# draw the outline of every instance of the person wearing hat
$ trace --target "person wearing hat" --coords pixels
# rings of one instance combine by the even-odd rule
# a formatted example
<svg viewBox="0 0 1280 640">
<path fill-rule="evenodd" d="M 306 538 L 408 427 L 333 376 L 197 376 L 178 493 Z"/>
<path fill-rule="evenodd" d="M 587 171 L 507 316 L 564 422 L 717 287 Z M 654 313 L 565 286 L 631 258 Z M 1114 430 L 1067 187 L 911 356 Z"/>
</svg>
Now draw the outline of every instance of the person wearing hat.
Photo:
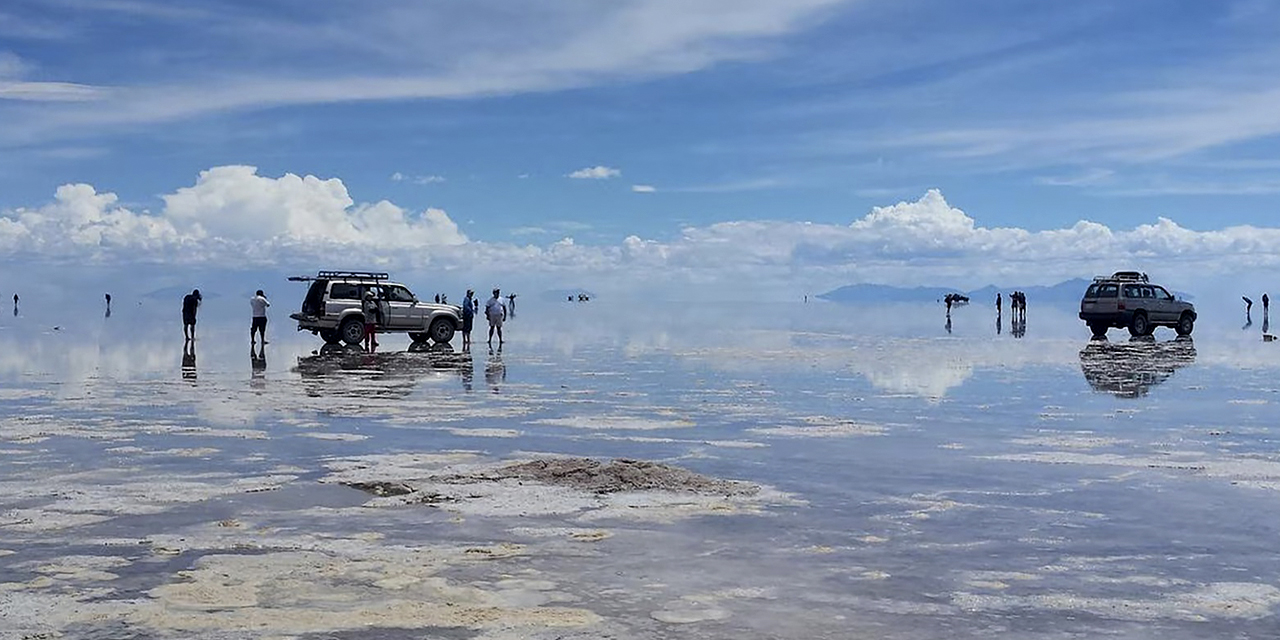
<svg viewBox="0 0 1280 640">
<path fill-rule="evenodd" d="M 485 310 L 489 325 L 489 334 L 488 338 L 489 346 L 492 347 L 492 341 L 495 330 L 499 339 L 499 345 L 503 345 L 503 340 L 502 325 L 507 316 L 507 310 L 505 304 L 501 301 L 500 289 L 496 288 L 492 290 L 492 298 L 487 301 Z"/>
<path fill-rule="evenodd" d="M 377 324 L 381 322 L 381 309 L 374 291 L 371 289 L 365 291 L 362 307 L 365 319 L 365 349 L 371 351 L 379 345 L 376 339 L 376 330 Z"/>
<path fill-rule="evenodd" d="M 462 332 L 463 340 L 462 344 L 464 352 L 469 350 L 471 345 L 471 332 L 473 328 L 474 318 L 477 302 L 474 298 L 474 291 L 469 288 L 466 292 L 462 307 Z"/>
</svg>

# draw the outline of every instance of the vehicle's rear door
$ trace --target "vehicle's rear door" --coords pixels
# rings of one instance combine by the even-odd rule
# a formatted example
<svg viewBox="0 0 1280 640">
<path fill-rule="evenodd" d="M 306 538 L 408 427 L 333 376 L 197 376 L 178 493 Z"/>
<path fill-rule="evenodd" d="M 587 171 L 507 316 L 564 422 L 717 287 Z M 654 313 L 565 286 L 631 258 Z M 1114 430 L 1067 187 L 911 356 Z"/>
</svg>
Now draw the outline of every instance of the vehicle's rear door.
<svg viewBox="0 0 1280 640">
<path fill-rule="evenodd" d="M 1103 314 L 1116 314 L 1119 291 L 1118 285 L 1111 283 L 1099 283 L 1095 291 L 1096 298 L 1090 298 L 1086 297 L 1082 302 L 1082 311 Z"/>
<path fill-rule="evenodd" d="M 359 308 L 361 296 L 361 289 L 358 284 L 347 282 L 331 282 L 329 294 L 325 302 L 325 315 L 329 318 L 339 318 L 344 311 L 353 307 Z"/>
</svg>

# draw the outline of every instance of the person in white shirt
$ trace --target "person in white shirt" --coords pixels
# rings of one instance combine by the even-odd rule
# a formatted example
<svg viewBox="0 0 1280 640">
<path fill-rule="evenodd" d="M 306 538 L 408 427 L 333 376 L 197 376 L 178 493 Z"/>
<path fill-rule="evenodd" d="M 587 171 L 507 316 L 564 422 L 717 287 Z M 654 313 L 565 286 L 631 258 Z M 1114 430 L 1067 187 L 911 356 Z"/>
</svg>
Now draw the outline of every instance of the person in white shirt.
<svg viewBox="0 0 1280 640">
<path fill-rule="evenodd" d="M 491 348 L 495 329 L 499 339 L 499 345 L 503 345 L 503 339 L 502 326 L 507 316 L 507 309 L 500 296 L 500 289 L 496 288 L 492 291 L 492 296 L 487 302 L 485 308 L 486 316 L 489 323 L 489 333 L 488 342 Z"/>
<path fill-rule="evenodd" d="M 263 291 L 259 289 L 256 292 L 255 296 L 250 299 L 250 303 L 252 310 L 252 321 L 250 333 L 251 337 L 251 347 L 255 342 L 255 334 L 260 335 L 262 339 L 262 344 L 266 345 L 265 332 L 267 324 L 267 309 L 270 305 Z"/>
</svg>

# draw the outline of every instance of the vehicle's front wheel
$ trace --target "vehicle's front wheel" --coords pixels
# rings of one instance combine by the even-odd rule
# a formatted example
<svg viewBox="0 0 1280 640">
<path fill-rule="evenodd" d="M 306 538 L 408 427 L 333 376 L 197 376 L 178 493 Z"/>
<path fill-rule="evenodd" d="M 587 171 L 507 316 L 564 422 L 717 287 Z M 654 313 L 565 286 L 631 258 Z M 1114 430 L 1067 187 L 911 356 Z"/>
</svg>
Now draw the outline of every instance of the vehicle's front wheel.
<svg viewBox="0 0 1280 640">
<path fill-rule="evenodd" d="M 1094 338 L 1100 338 L 1105 337 L 1108 329 L 1107 325 L 1103 323 L 1089 323 L 1089 327 Z"/>
<path fill-rule="evenodd" d="M 1134 314 L 1130 323 L 1129 330 L 1132 336 L 1144 336 L 1152 333 L 1152 328 L 1149 323 L 1147 316 L 1144 312 L 1139 311 Z"/>
<path fill-rule="evenodd" d="M 365 336 L 364 324 L 362 319 L 352 317 L 344 321 L 341 325 L 339 331 L 342 340 L 350 345 L 359 345 Z"/>
<path fill-rule="evenodd" d="M 1183 313 L 1180 318 L 1175 328 L 1176 331 L 1179 336 L 1189 336 L 1192 332 L 1194 328 L 1194 319 L 1190 313 Z"/>
<path fill-rule="evenodd" d="M 455 327 L 453 322 L 445 318 L 438 318 L 431 323 L 428 334 L 435 343 L 448 343 L 452 338 L 455 332 Z"/>
<path fill-rule="evenodd" d="M 337 329 L 319 329 L 319 334 L 326 344 L 336 344 L 342 340 L 342 336 Z"/>
</svg>

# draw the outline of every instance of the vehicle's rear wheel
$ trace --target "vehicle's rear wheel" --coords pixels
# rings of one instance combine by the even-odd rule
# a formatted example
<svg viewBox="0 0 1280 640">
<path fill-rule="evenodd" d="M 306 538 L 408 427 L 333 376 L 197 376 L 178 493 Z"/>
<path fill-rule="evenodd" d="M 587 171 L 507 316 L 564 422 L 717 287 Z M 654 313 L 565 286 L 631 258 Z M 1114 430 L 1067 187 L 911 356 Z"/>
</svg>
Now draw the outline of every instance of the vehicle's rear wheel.
<svg viewBox="0 0 1280 640">
<path fill-rule="evenodd" d="M 350 345 L 358 345 L 365 338 L 364 322 L 359 318 L 352 317 L 344 321 L 341 325 L 339 331 L 342 340 Z"/>
<path fill-rule="evenodd" d="M 322 329 L 318 331 L 320 336 L 326 344 L 336 344 L 342 340 L 342 336 L 337 329 Z"/>
<path fill-rule="evenodd" d="M 1107 325 L 1103 323 L 1095 323 L 1097 322 L 1088 324 L 1094 338 L 1098 338 L 1105 337 L 1108 329 Z"/>
<path fill-rule="evenodd" d="M 429 330 L 429 335 L 432 340 L 437 343 L 448 343 L 452 338 L 456 330 L 453 322 L 445 318 L 438 318 L 431 323 Z"/>
<path fill-rule="evenodd" d="M 1142 336 L 1149 335 L 1153 329 L 1150 325 L 1146 313 L 1139 311 L 1134 314 L 1130 323 L 1129 330 L 1132 336 Z"/>
<path fill-rule="evenodd" d="M 1176 331 L 1179 336 L 1189 336 L 1192 332 L 1194 328 L 1194 319 L 1190 313 L 1183 313 L 1180 318 L 1175 328 Z"/>
<path fill-rule="evenodd" d="M 413 343 L 425 342 L 428 338 L 428 334 L 421 332 L 409 332 L 408 335 Z"/>
</svg>

